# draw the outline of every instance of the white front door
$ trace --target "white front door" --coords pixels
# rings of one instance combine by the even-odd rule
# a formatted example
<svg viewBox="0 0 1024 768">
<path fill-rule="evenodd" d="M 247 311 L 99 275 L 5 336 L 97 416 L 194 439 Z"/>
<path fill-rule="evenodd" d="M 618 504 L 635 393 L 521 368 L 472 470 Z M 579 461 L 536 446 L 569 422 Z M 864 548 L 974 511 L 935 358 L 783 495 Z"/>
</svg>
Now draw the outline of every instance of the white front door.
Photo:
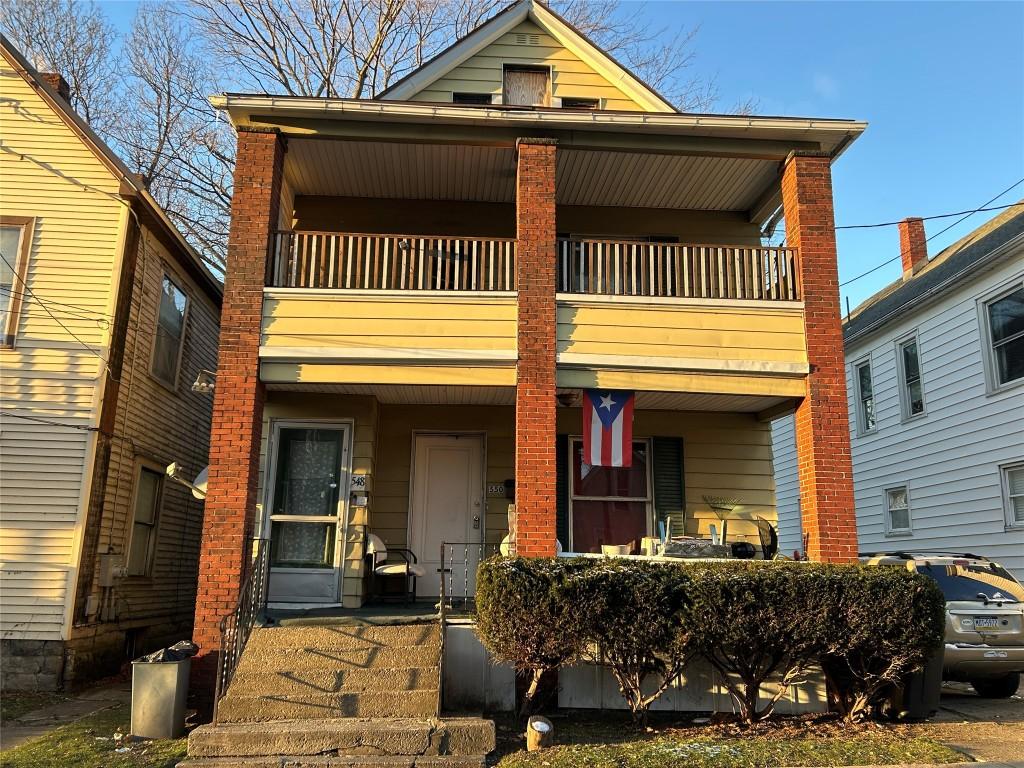
<svg viewBox="0 0 1024 768">
<path fill-rule="evenodd" d="M 336 603 L 340 600 L 342 532 L 349 487 L 349 451 L 350 433 L 348 424 L 309 422 L 280 422 L 274 424 L 268 482 L 266 529 L 270 539 L 270 559 L 268 602 L 275 603 L 324 604 Z"/>
<path fill-rule="evenodd" d="M 417 594 L 426 597 L 438 597 L 440 588 L 442 543 L 453 545 L 445 548 L 444 566 L 447 577 L 446 592 L 459 598 L 474 595 L 476 567 L 479 556 L 479 543 L 483 541 L 484 529 L 483 495 L 484 491 L 483 461 L 484 445 L 483 435 L 475 434 L 455 434 L 451 435 L 414 435 L 414 464 L 409 527 L 410 533 L 410 547 L 426 570 L 426 577 L 417 581 Z"/>
</svg>

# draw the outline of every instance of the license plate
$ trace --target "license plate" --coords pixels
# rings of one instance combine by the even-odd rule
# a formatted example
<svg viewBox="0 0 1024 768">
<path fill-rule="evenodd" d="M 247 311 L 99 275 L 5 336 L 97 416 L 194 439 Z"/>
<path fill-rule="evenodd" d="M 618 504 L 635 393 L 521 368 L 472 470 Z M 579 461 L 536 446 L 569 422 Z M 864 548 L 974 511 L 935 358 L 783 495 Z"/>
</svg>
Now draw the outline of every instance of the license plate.
<svg viewBox="0 0 1024 768">
<path fill-rule="evenodd" d="M 975 617 L 973 621 L 975 629 L 986 628 L 994 628 L 998 627 L 998 619 L 994 617 Z"/>
</svg>

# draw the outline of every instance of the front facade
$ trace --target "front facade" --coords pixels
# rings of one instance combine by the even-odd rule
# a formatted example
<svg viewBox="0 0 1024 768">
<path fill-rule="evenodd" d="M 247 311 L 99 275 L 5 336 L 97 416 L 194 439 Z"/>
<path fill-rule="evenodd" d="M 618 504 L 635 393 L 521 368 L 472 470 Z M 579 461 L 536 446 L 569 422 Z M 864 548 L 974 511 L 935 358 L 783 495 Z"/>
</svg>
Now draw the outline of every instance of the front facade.
<svg viewBox="0 0 1024 768">
<path fill-rule="evenodd" d="M 0 211 L 4 340 L 0 349 L 0 509 L 0 637 L 5 689 L 50 689 L 116 671 L 124 660 L 190 635 L 203 505 L 188 489 L 165 478 L 165 467 L 174 462 L 190 480 L 206 465 L 212 399 L 189 388 L 200 371 L 216 369 L 221 290 L 153 201 L 77 116 L 60 93 L 61 79 L 37 74 L 4 39 L 0 86 L 3 94 Z"/>
<path fill-rule="evenodd" d="M 928 261 L 922 221 L 912 219 L 900 225 L 905 277 L 857 309 L 845 326 L 845 347 L 858 534 L 861 549 L 869 552 L 918 551 L 968 552 L 996 560 L 1024 579 L 1024 432 L 1020 414 L 1024 412 L 1024 213 L 1016 205 Z M 792 419 L 781 419 L 772 425 L 784 552 L 801 546 L 798 498 L 791 491 L 797 480 L 791 466 L 795 454 Z"/>
<path fill-rule="evenodd" d="M 770 419 L 794 410 L 801 425 L 801 489 L 814 558 L 845 561 L 855 555 L 848 449 L 842 370 L 830 164 L 865 128 L 855 121 L 682 115 L 539 2 L 517 3 L 372 101 L 230 94 L 215 98 L 238 130 L 238 153 L 195 636 L 203 650 L 196 679 L 208 682 L 220 640 L 219 619 L 234 609 L 251 562 L 253 538 L 269 550 L 269 602 L 277 607 L 359 607 L 375 588 L 366 571 L 368 541 L 413 551 L 425 572 L 416 585 L 418 597 L 437 598 L 442 581 L 471 597 L 474 559 L 500 546 L 529 557 L 630 547 L 666 524 L 674 534 L 704 534 L 721 524 L 711 504 L 725 500 L 733 510 L 728 535 L 760 546 L 757 523 L 777 521 L 771 462 Z M 594 469 L 581 460 L 582 391 L 636 392 L 631 469 Z M 784 213 L 789 247 L 766 247 L 761 242 Z"/>
</svg>

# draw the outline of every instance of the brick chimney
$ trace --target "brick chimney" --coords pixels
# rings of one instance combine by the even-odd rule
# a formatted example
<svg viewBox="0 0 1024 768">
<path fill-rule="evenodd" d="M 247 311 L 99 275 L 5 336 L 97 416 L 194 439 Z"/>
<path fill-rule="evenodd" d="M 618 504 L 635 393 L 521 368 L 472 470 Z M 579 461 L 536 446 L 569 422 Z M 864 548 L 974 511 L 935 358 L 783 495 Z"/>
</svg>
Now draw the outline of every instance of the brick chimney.
<svg viewBox="0 0 1024 768">
<path fill-rule="evenodd" d="M 908 217 L 898 224 L 899 229 L 901 256 L 903 271 L 903 279 L 906 280 L 921 271 L 928 263 L 928 252 L 923 219 L 916 217 Z"/>
<path fill-rule="evenodd" d="M 40 78 L 50 86 L 61 98 L 70 103 L 70 87 L 68 83 L 61 74 L 49 72 L 40 73 Z"/>
</svg>

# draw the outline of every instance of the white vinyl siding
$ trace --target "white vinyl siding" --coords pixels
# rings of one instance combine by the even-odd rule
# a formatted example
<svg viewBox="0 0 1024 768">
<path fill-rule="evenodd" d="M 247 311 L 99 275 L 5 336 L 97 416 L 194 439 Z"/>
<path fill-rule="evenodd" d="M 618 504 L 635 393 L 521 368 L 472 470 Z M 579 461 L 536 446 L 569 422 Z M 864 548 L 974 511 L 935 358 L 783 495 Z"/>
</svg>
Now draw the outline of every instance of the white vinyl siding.
<svg viewBox="0 0 1024 768">
<path fill-rule="evenodd" d="M 850 429 L 856 424 L 856 396 L 853 362 L 871 356 L 877 425 L 875 432 L 851 437 L 859 546 L 862 551 L 880 551 L 894 544 L 885 534 L 885 489 L 907 484 L 910 488 L 914 533 L 899 540 L 899 547 L 973 552 L 995 559 L 1024 579 L 1024 526 L 1008 528 L 1001 468 L 1024 463 L 1024 431 L 1020 415 L 1024 412 L 1024 385 L 991 392 L 988 385 L 983 324 L 979 322 L 979 306 L 1024 279 L 1024 254 L 1018 250 L 999 266 L 966 280 L 936 301 L 900 318 L 885 330 L 846 347 Z M 903 423 L 895 340 L 907 338 L 916 328 L 921 364 L 926 375 L 928 417 Z M 777 454 L 791 443 L 776 441 L 776 482 L 780 489 L 795 481 L 795 465 Z M 795 513 L 795 505 L 780 505 L 780 529 L 784 530 Z M 772 433 L 779 437 L 780 424 L 792 418 L 775 422 Z"/>
<path fill-rule="evenodd" d="M 776 485 L 775 489 L 778 518 L 779 554 L 791 558 L 794 552 L 803 552 L 803 536 L 800 503 L 800 493 L 797 469 L 795 439 L 795 418 L 791 415 L 773 421 L 771 425 L 772 445 L 772 459 Z"/>
</svg>

